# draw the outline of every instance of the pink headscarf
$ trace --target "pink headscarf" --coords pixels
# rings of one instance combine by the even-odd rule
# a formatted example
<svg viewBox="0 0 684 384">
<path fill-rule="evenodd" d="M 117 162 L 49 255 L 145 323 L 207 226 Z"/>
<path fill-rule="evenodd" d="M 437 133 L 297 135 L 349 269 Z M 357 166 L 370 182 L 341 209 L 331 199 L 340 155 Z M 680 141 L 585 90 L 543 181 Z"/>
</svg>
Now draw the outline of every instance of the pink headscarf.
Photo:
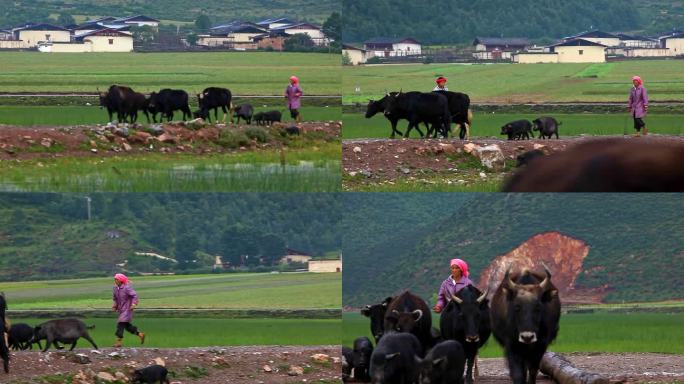
<svg viewBox="0 0 684 384">
<path fill-rule="evenodd" d="M 299 80 L 297 76 L 291 76 L 290 79 L 290 81 L 294 83 L 294 84 L 298 84 Z"/>
<path fill-rule="evenodd" d="M 643 84 L 643 80 L 638 76 L 633 76 L 632 79 L 632 81 L 637 81 L 638 85 L 641 86 Z"/>
<path fill-rule="evenodd" d="M 464 277 L 468 277 L 468 266 L 466 262 L 460 259 L 455 258 L 450 261 L 450 267 L 454 265 L 457 265 L 462 272 L 462 273 Z"/>
<path fill-rule="evenodd" d="M 119 281 L 123 283 L 124 284 L 128 284 L 129 280 L 124 274 L 117 273 L 116 275 L 115 273 L 114 279 Z"/>
</svg>

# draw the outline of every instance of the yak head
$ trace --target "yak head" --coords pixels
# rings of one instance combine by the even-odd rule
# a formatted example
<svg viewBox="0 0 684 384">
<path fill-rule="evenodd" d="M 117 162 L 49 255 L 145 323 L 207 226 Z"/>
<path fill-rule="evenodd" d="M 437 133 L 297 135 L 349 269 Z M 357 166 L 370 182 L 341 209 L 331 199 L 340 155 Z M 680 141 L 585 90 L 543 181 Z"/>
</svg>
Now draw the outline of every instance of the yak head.
<svg viewBox="0 0 684 384">
<path fill-rule="evenodd" d="M 399 312 L 398 310 L 394 309 L 386 315 L 385 319 L 387 324 L 389 324 L 392 331 L 401 332 L 405 332 L 409 333 L 412 332 L 424 315 L 430 316 L 430 314 L 424 314 L 422 310 L 418 309 L 414 310 L 410 312 Z"/>
<path fill-rule="evenodd" d="M 359 337 L 354 341 L 353 348 L 353 364 L 354 368 L 358 370 L 363 369 L 369 369 L 369 364 L 373 350 L 373 346 L 370 340 L 366 337 Z"/>
<path fill-rule="evenodd" d="M 533 124 L 533 130 L 536 131 L 540 131 L 542 126 L 542 123 L 540 119 L 539 118 L 532 120 Z"/>
<path fill-rule="evenodd" d="M 509 319 L 512 318 L 515 329 L 515 335 L 518 341 L 525 344 L 530 344 L 534 343 L 538 340 L 537 336 L 545 309 L 545 306 L 558 295 L 558 290 L 551 284 L 551 274 L 545 266 L 545 276 L 541 281 L 528 270 L 524 270 L 520 276 L 515 281 L 509 276 L 510 268 L 507 270 L 502 283 L 503 292 L 507 301 Z"/>
<path fill-rule="evenodd" d="M 480 341 L 480 324 L 483 311 L 488 311 L 487 289 L 482 293 L 471 284 L 461 290 L 456 294 L 451 296 L 451 300 L 445 309 L 443 313 L 453 313 L 452 326 L 462 328 L 458 330 L 463 333 L 465 337 L 465 341 L 469 343 L 476 343 Z"/>
<path fill-rule="evenodd" d="M 511 133 L 512 132 L 512 128 L 511 124 L 507 124 L 503 126 L 502 125 L 501 132 L 502 135 Z"/>
<path fill-rule="evenodd" d="M 396 115 L 398 111 L 401 107 L 400 106 L 400 102 L 404 99 L 403 95 L 403 90 L 398 91 L 400 92 L 395 92 L 387 93 L 383 99 L 386 100 L 385 105 L 384 114 L 388 116 L 391 115 Z"/>
<path fill-rule="evenodd" d="M 371 324 L 371 331 L 375 339 L 376 343 L 380 340 L 384 332 L 384 323 L 385 315 L 388 305 L 392 301 L 392 297 L 387 297 L 380 304 L 367 305 L 361 310 L 361 314 L 365 316 L 370 318 Z"/>
</svg>

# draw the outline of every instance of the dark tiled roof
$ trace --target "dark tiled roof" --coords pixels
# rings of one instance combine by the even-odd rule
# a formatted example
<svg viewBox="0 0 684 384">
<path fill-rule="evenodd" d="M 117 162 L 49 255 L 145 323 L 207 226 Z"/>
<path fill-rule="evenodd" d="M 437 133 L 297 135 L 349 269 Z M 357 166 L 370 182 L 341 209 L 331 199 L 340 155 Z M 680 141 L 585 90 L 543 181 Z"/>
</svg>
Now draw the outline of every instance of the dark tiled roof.
<svg viewBox="0 0 684 384">
<path fill-rule="evenodd" d="M 159 23 L 160 21 L 156 19 L 148 17 L 144 15 L 136 15 L 134 16 L 126 17 L 114 20 L 117 22 L 126 22 L 128 21 L 132 22 L 136 21 L 147 22 L 155 22 Z"/>
<path fill-rule="evenodd" d="M 418 41 L 412 38 L 408 37 L 395 38 L 383 37 L 377 37 L 368 40 L 363 43 L 366 44 L 395 44 L 403 42 L 410 41 L 417 44 L 421 44 Z"/>
<path fill-rule="evenodd" d="M 514 46 L 527 46 L 531 45 L 530 41 L 526 38 L 507 38 L 485 37 L 476 37 L 473 45 L 479 44 L 490 45 L 500 45 L 507 46 L 505 45 Z"/>
<path fill-rule="evenodd" d="M 595 31 L 589 31 L 585 32 L 575 35 L 567 37 L 566 39 L 585 38 L 617 38 L 617 36 L 609 33 L 597 30 L 593 30 Z"/>
<path fill-rule="evenodd" d="M 67 29 L 57 26 L 49 24 L 42 23 L 40 24 L 31 24 L 27 27 L 21 28 L 21 30 L 36 31 L 68 31 Z"/>
<path fill-rule="evenodd" d="M 606 45 L 601 44 L 586 40 L 578 38 L 576 39 L 575 39 L 560 43 L 552 45 L 549 47 L 568 46 L 595 46 L 606 47 Z"/>
</svg>

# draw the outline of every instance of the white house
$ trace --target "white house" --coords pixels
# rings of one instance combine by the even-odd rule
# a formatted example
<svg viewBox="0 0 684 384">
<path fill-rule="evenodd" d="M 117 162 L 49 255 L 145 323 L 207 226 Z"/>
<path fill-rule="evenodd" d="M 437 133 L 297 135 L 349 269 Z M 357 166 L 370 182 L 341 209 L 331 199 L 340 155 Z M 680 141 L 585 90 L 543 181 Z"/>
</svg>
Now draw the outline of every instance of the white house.
<svg viewBox="0 0 684 384">
<path fill-rule="evenodd" d="M 15 39 L 23 41 L 24 45 L 29 48 L 37 46 L 39 42 L 71 42 L 71 32 L 64 28 L 48 24 L 30 24 L 24 27 L 17 28 L 13 30 Z"/>
<path fill-rule="evenodd" d="M 370 51 L 347 44 L 342 44 L 342 54 L 348 57 L 352 65 L 364 64 L 369 58 L 373 57 L 371 51 Z"/>
<path fill-rule="evenodd" d="M 131 33 L 110 29 L 101 29 L 73 36 L 72 42 L 60 42 L 40 43 L 37 48 L 42 52 L 66 53 L 103 52 L 133 52 L 133 37 Z"/>
<path fill-rule="evenodd" d="M 364 42 L 364 49 L 372 53 L 373 56 L 384 57 L 406 56 L 419 55 L 421 54 L 421 44 L 416 40 L 412 38 L 393 38 L 379 37 L 368 40 Z"/>
<path fill-rule="evenodd" d="M 210 34 L 198 35 L 197 45 L 213 47 L 220 46 L 233 49 L 237 48 L 248 49 L 257 49 L 256 37 L 268 36 L 268 31 L 256 24 L 242 21 L 233 21 L 235 22 L 224 23 L 210 29 Z"/>
<path fill-rule="evenodd" d="M 558 63 L 601 63 L 606 61 L 605 56 L 605 52 L 606 46 L 602 44 L 597 43 L 583 39 L 574 39 L 550 46 L 553 52 L 557 53 Z"/>
<path fill-rule="evenodd" d="M 475 48 L 473 55 L 475 58 L 483 60 L 506 59 L 510 59 L 513 52 L 523 51 L 529 48 L 531 45 L 530 41 L 526 38 L 507 38 L 485 37 L 477 37 L 472 44 Z"/>
<path fill-rule="evenodd" d="M 270 32 L 277 33 L 281 31 L 290 36 L 297 34 L 305 34 L 309 36 L 312 40 L 315 45 L 329 45 L 329 40 L 322 31 L 321 27 L 310 23 L 296 23 L 293 24 L 270 28 Z"/>
<path fill-rule="evenodd" d="M 668 36 L 664 36 L 660 38 L 662 48 L 667 48 L 669 51 L 671 56 L 679 56 L 684 55 L 684 32 L 680 33 L 675 33 Z"/>
</svg>

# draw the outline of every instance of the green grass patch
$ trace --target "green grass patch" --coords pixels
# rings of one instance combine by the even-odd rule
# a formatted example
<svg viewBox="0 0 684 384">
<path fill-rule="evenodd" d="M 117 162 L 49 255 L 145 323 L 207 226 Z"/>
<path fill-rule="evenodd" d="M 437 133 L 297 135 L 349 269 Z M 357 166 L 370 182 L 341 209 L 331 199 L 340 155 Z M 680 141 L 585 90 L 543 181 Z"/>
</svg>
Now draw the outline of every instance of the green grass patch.
<svg viewBox="0 0 684 384">
<path fill-rule="evenodd" d="M 366 192 L 499 192 L 501 189 L 501 180 L 481 180 L 478 175 L 469 178 L 462 175 L 453 178 L 447 175 L 422 176 L 416 179 L 400 178 L 395 180 L 378 182 L 376 181 L 368 182 L 365 176 L 359 175 L 352 177 L 348 175 L 343 175 L 343 191 Z M 458 181 L 466 179 L 470 180 L 463 183 Z"/>
<path fill-rule="evenodd" d="M 159 348 L 178 348 L 243 345 L 338 345 L 341 337 L 341 319 L 232 319 L 172 318 L 146 318 L 142 316 L 135 316 L 133 322 L 146 336 L 144 347 Z M 114 343 L 117 318 L 113 311 L 111 319 L 93 318 L 82 319 L 88 325 L 96 325 L 89 333 L 99 348 L 110 347 Z M 124 333 L 124 347 L 140 347 L 140 339 L 129 333 Z M 12 323 L 26 323 L 33 326 L 42 323 L 46 319 L 24 318 L 11 318 Z M 79 339 L 76 348 L 93 348 L 87 340 Z"/>
<path fill-rule="evenodd" d="M 559 129 L 560 137 L 586 135 L 615 135 L 630 134 L 634 132 L 633 121 L 628 114 L 609 114 L 576 113 L 572 114 L 549 114 L 562 123 Z M 343 118 L 344 124 L 342 134 L 343 139 L 363 138 L 389 138 L 391 131 L 390 122 L 381 115 L 366 119 L 362 113 L 344 113 Z M 489 137 L 505 139 L 506 135 L 501 135 L 501 127 L 508 122 L 521 119 L 531 120 L 544 115 L 524 113 L 480 113 L 475 110 L 471 132 L 471 137 Z M 645 120 L 650 133 L 669 135 L 684 135 L 684 120 L 680 114 L 650 114 Z M 396 126 L 403 134 L 408 124 L 404 119 Z M 420 137 L 414 128 L 409 137 L 416 138 Z M 452 136 L 457 133 L 452 127 Z M 420 129 L 425 132 L 424 125 Z"/>
<path fill-rule="evenodd" d="M 333 273 L 283 273 L 279 274 L 261 273 L 235 273 L 231 274 L 201 275 L 151 276 L 132 276 L 133 285 L 140 298 L 140 308 L 179 308 L 232 309 L 300 309 L 341 308 L 341 275 Z M 69 309 L 109 309 L 111 305 L 111 295 L 113 283 L 111 278 L 79 279 L 17 282 L 4 282 L 3 287 L 11 310 L 50 309 L 56 310 Z"/>
<path fill-rule="evenodd" d="M 0 124 L 19 126 L 48 126 L 106 124 L 109 118 L 106 110 L 101 109 L 97 106 L 48 106 L 0 105 Z M 338 106 L 326 107 L 305 107 L 300 108 L 303 121 L 339 121 L 341 117 L 341 110 Z M 273 110 L 280 110 L 283 114 L 283 122 L 295 122 L 290 117 L 289 112 L 285 107 L 263 106 L 255 105 L 255 112 Z M 138 122 L 146 125 L 147 121 L 143 114 L 139 114 Z M 181 120 L 183 114 L 177 111 L 173 117 L 177 120 Z M 222 112 L 219 111 L 218 118 L 222 118 Z M 212 113 L 212 122 L 214 118 Z"/>
<path fill-rule="evenodd" d="M 448 77 L 450 90 L 468 93 L 472 102 L 488 102 L 492 101 L 509 103 L 562 101 L 566 102 L 603 101 L 626 102 L 632 85 L 631 77 L 638 73 L 643 79 L 652 101 L 667 100 L 683 101 L 684 84 L 681 80 L 681 62 L 677 60 L 632 60 L 620 62 L 601 64 L 569 63 L 565 64 L 423 64 L 364 66 L 345 66 L 343 70 L 342 89 L 343 103 L 359 103 L 366 104 L 369 99 L 378 99 L 388 91 L 400 90 L 409 91 L 416 90 L 431 91 L 434 86 L 434 79 L 441 74 Z"/>
<path fill-rule="evenodd" d="M 65 157 L 18 161 L 5 161 L 0 164 L 0 189 L 7 191 L 114 192 L 159 192 L 164 191 L 191 192 L 228 191 L 327 192 L 340 191 L 340 142 L 307 143 L 305 148 L 287 149 L 283 155 L 280 150 L 247 152 L 230 154 L 198 155 L 181 154 L 171 155 L 150 154 L 129 156 L 95 157 Z"/>
<path fill-rule="evenodd" d="M 614 314 L 602 313 L 604 314 L 569 314 L 561 316 L 560 331 L 558 337 L 549 349 L 555 352 L 563 353 L 576 352 L 650 352 L 680 354 L 684 354 L 684 329 L 680 326 L 684 319 L 684 313 L 667 314 L 634 313 Z M 355 337 L 366 336 L 372 340 L 368 318 L 356 313 L 344 313 L 343 317 L 342 330 L 343 334 L 342 345 L 351 346 Z M 499 357 L 503 355 L 503 351 L 491 336 L 480 354 L 481 357 Z M 433 314 L 433 326 L 439 327 L 439 317 Z"/>
<path fill-rule="evenodd" d="M 5 92 L 94 92 L 98 87 L 102 91 L 112 84 L 125 84 L 140 92 L 146 93 L 164 88 L 184 89 L 192 95 L 207 87 L 214 86 L 228 87 L 236 95 L 283 95 L 291 74 L 297 74 L 306 95 L 322 95 L 339 94 L 341 71 L 339 54 L 323 54 L 272 52 L 149 53 L 44 54 L 37 52 L 4 52 L 0 57 L 0 88 Z"/>
</svg>

